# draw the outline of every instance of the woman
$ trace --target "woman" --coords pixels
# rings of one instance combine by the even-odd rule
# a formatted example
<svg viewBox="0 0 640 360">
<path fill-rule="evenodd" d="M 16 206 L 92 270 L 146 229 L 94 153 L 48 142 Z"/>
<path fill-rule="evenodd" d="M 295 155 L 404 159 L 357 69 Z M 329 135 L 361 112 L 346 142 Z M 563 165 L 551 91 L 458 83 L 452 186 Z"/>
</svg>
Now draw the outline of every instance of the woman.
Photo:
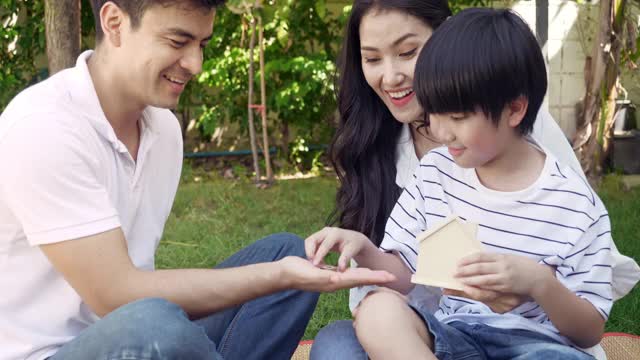
<svg viewBox="0 0 640 360">
<path fill-rule="evenodd" d="M 422 124 L 423 113 L 412 91 L 415 60 L 433 31 L 452 14 L 446 0 L 356 0 L 353 5 L 345 36 L 340 64 L 338 103 L 341 120 L 332 145 L 332 160 L 340 180 L 335 214 L 341 228 L 359 231 L 366 235 L 377 245 L 382 241 L 386 221 L 403 187 L 424 154 L 440 144 Z M 317 336 L 311 354 L 312 359 L 366 359 L 366 355 L 357 341 L 350 321 L 338 321 L 324 328 Z M 557 124 L 546 111 L 540 110 L 532 136 L 560 160 L 584 175 L 573 152 Z M 638 266 L 633 260 L 622 256 L 615 250 L 616 262 L 614 288 L 616 299 L 627 293 L 640 277 Z M 437 290 L 418 286 L 409 296 L 411 302 L 419 306 L 432 307 L 439 295 Z M 371 288 L 353 288 L 350 295 L 350 309 L 356 311 L 357 305 Z M 491 294 L 479 293 L 466 295 L 485 302 L 491 299 Z M 514 306 L 513 298 L 501 304 L 489 302 L 490 306 L 502 306 L 506 311 Z"/>
</svg>

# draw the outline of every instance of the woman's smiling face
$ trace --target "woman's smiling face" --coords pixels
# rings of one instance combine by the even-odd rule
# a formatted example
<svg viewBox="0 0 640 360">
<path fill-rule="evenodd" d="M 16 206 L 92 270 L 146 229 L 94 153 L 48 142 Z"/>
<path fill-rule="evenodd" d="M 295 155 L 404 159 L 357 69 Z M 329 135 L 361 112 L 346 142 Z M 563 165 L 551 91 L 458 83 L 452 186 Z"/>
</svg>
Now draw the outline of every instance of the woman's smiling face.
<svg viewBox="0 0 640 360">
<path fill-rule="evenodd" d="M 418 18 L 397 10 L 384 10 L 372 9 L 363 17 L 359 27 L 360 47 L 363 73 L 368 84 L 379 96 L 395 118 L 402 123 L 409 123 L 421 119 L 423 111 L 416 99 L 413 89 L 413 77 L 416 60 L 420 51 L 433 32 L 432 28 Z"/>
</svg>

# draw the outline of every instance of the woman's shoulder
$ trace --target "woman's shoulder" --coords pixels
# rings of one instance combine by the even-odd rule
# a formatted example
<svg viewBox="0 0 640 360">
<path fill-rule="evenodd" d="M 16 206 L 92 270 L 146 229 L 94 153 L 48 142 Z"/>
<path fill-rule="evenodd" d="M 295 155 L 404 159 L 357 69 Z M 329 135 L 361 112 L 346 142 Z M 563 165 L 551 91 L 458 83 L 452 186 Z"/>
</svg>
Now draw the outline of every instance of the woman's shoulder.
<svg viewBox="0 0 640 360">
<path fill-rule="evenodd" d="M 579 173 L 583 177 L 585 177 L 578 160 L 574 152 L 568 139 L 558 124 L 551 115 L 545 108 L 541 108 L 537 115 L 533 130 L 530 137 L 545 148 L 562 163 L 566 164 Z"/>
<path fill-rule="evenodd" d="M 404 187 L 410 179 L 419 163 L 419 160 L 416 154 L 413 142 L 407 124 L 403 124 L 403 128 L 396 144 L 396 184 L 400 187 Z"/>
</svg>

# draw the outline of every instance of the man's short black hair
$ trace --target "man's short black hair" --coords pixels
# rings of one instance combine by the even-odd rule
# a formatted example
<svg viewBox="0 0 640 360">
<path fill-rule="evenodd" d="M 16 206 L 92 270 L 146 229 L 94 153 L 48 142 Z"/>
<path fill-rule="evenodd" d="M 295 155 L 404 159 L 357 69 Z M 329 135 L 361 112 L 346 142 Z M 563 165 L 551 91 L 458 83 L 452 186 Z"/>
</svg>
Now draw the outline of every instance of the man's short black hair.
<svg viewBox="0 0 640 360">
<path fill-rule="evenodd" d="M 175 3 L 185 2 L 195 7 L 201 8 L 209 10 L 224 4 L 225 0 L 91 0 L 91 6 L 95 21 L 96 40 L 99 44 L 104 36 L 101 25 L 100 18 L 100 11 L 103 5 L 110 1 L 117 5 L 119 7 L 130 17 L 131 25 L 134 29 L 138 27 L 141 19 L 147 9 L 151 6 L 158 5 L 162 5 L 166 6 Z"/>
<path fill-rule="evenodd" d="M 471 8 L 462 11 L 444 22 L 434 33 L 422 50 L 417 61 L 414 79 L 414 91 L 426 114 L 453 113 L 471 113 L 479 109 L 497 125 L 506 105 L 521 96 L 528 98 L 528 109 L 517 130 L 522 136 L 530 133 L 547 90 L 547 77 L 544 59 L 535 37 L 524 20 L 510 9 Z"/>
</svg>

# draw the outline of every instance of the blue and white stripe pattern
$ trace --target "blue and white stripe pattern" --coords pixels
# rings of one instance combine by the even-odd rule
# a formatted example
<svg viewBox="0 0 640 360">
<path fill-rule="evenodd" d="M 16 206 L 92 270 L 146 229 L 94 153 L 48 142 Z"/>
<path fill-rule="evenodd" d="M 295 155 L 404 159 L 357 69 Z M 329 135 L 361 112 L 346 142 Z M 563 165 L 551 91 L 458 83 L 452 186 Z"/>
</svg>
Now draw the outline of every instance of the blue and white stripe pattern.
<svg viewBox="0 0 640 360">
<path fill-rule="evenodd" d="M 419 246 L 414 237 L 451 214 L 479 224 L 477 236 L 484 246 L 485 251 L 514 254 L 531 258 L 541 263 L 557 267 L 556 278 L 578 296 L 592 303 L 604 319 L 608 318 L 612 305 L 612 290 L 611 227 L 607 212 L 601 201 L 584 180 L 570 168 L 561 164 L 547 151 L 544 168 L 538 180 L 528 188 L 517 192 L 501 192 L 488 189 L 481 184 L 474 169 L 463 169 L 456 165 L 444 147 L 432 151 L 423 158 L 413 178 L 406 186 L 387 223 L 385 237 L 380 247 L 384 251 L 393 251 L 399 254 L 409 268 L 415 272 Z M 571 344 L 569 340 L 560 335 L 542 308 L 534 302 L 527 302 L 506 314 L 493 313 L 487 305 L 468 299 L 451 296 L 442 296 L 436 316 L 443 322 L 462 321 L 469 323 L 483 323 L 494 327 L 527 329 L 545 334 L 567 344 Z"/>
</svg>

